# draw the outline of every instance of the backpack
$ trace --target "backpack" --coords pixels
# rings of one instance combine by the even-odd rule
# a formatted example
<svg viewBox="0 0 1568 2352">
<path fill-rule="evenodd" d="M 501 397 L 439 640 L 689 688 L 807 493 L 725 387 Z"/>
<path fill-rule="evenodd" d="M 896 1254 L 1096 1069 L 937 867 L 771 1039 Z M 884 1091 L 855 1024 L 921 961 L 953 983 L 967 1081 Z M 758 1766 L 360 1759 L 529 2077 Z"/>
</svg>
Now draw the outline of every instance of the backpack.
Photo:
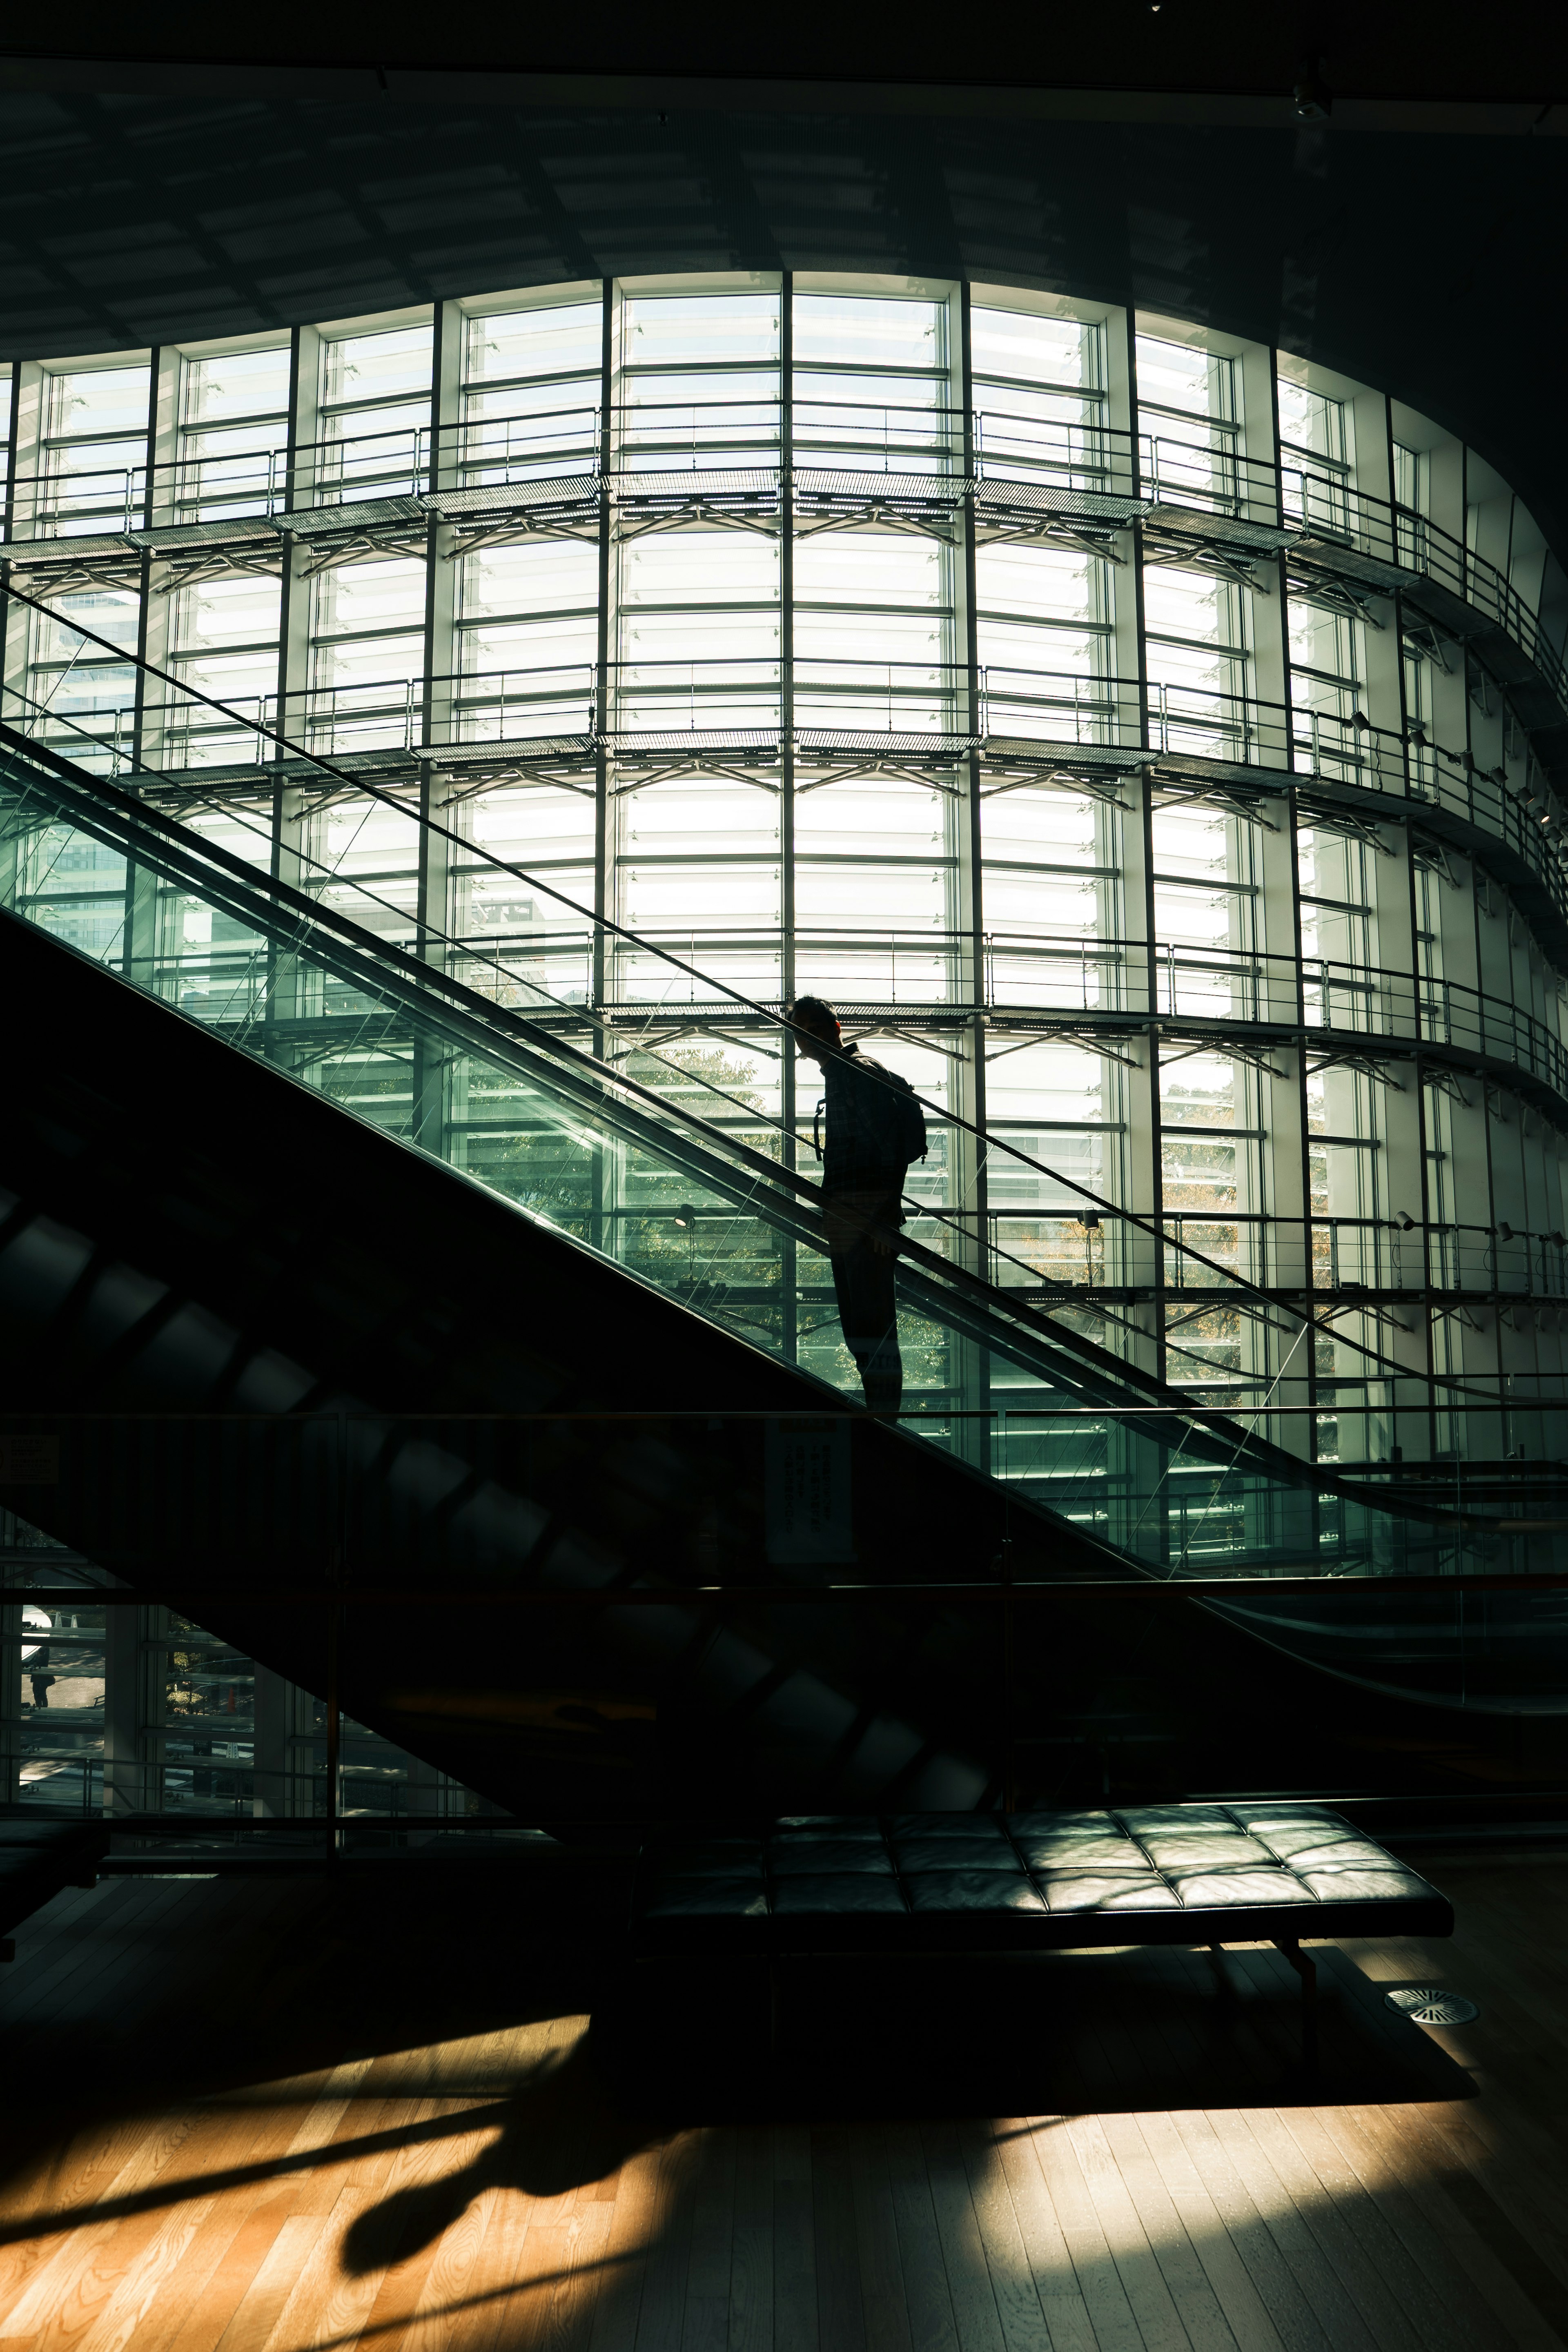
<svg viewBox="0 0 1568 2352">
<path fill-rule="evenodd" d="M 883 1088 L 882 1104 L 890 1150 L 889 1157 L 906 1165 L 927 1157 L 928 1140 L 922 1108 L 906 1078 L 879 1064 L 880 1076 L 877 1083 Z"/>
</svg>

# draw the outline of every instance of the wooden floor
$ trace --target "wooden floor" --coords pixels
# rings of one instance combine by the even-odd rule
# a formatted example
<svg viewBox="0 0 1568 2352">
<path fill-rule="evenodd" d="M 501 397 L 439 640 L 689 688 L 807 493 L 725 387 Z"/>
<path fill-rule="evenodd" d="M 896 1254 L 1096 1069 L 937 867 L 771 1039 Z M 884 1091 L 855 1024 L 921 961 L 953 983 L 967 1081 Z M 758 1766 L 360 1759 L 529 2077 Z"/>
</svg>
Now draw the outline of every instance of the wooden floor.
<svg viewBox="0 0 1568 2352">
<path fill-rule="evenodd" d="M 800 1969 L 784 1983 L 773 2072 L 764 1987 L 686 1975 L 626 1979 L 610 1968 L 611 1896 L 472 1870 L 396 1879 L 121 1879 L 60 1898 L 18 1935 L 18 1959 L 0 1979 L 0 2344 L 81 2352 L 258 2352 L 584 2347 L 584 2352 L 1361 2352 L 1568 2347 L 1568 1853 L 1422 1853 L 1459 1909 L 1453 1943 L 1328 1950 L 1324 2057 L 1309 2078 L 1295 2039 L 1294 1981 L 1266 1951 L 1227 1957 L 1222 1982 L 1204 1956 L 1117 1954 L 881 1974 Z M 1389 2014 L 1383 1986 L 1447 1980 L 1480 2002 L 1472 2028 L 1428 2032 Z"/>
</svg>

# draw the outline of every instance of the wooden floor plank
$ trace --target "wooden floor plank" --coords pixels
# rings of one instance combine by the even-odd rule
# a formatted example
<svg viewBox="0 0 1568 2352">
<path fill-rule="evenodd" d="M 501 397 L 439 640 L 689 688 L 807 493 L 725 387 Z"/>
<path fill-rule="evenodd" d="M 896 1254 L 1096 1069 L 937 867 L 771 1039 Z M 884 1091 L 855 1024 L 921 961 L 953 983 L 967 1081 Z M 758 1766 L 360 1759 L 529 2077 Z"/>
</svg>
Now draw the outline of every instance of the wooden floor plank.
<svg viewBox="0 0 1568 2352">
<path fill-rule="evenodd" d="M 732 2127 L 719 2126 L 707 2137 L 702 2174 L 694 2188 L 690 2248 L 680 2341 L 681 2352 L 726 2352 L 733 2243 L 736 2187 L 736 2136 Z"/>
<path fill-rule="evenodd" d="M 1144 2339 L 1070 2139 L 1070 2118 L 1052 2117 L 1047 2127 L 1032 2133 L 1027 2144 L 1040 2171 L 1043 2183 L 1101 2352 L 1144 2352 Z"/>
<path fill-rule="evenodd" d="M 1145 2113 L 1133 2119 L 1171 2202 L 1204 2266 L 1240 2352 L 1326 2352 L 1326 2341 L 1291 2284 L 1276 2247 L 1256 2214 L 1202 2175 L 1169 2115 Z"/>
<path fill-rule="evenodd" d="M 1079 2117 L 1068 2119 L 1064 2137 L 1080 2168 L 1100 2226 L 1147 2352 L 1187 2352 L 1188 2343 L 1204 2337 L 1190 2338 L 1165 2269 L 1109 2144 L 1100 2117 Z M 1233 2352 L 1233 2344 L 1205 2282 L 1202 2282 L 1205 2322 L 1215 2329 L 1215 2352 Z M 1184 2244 L 1179 2259 L 1171 2252 L 1184 2285 L 1194 2294 L 1200 2289 L 1201 2271 Z"/>
<path fill-rule="evenodd" d="M 1005 2352 L 1005 2339 L 966 2167 L 955 2127 L 949 2123 L 928 2124 L 921 2131 L 931 2197 L 961 2352 Z"/>
<path fill-rule="evenodd" d="M 912 2352 L 912 2340 L 900 2254 L 897 2218 L 882 2133 L 862 2125 L 848 2135 L 848 2141 L 858 2265 L 868 2352 Z"/>
<path fill-rule="evenodd" d="M 797 2126 L 778 2126 L 773 2134 L 773 2334 L 779 2351 L 816 2352 L 819 2343 L 810 2132 Z"/>
<path fill-rule="evenodd" d="M 992 2133 L 981 2125 L 957 2126 L 953 2137 L 957 2155 L 963 2166 L 979 2244 L 987 2273 L 1005 2352 L 1052 2352 L 1050 2330 L 1036 2287 L 1033 2265 Z"/>
<path fill-rule="evenodd" d="M 911 2344 L 915 2352 L 958 2352 L 959 2334 L 923 2150 L 917 2130 L 905 2123 L 887 2127 L 884 2144 Z"/>
<path fill-rule="evenodd" d="M 769 2129 L 754 2124 L 742 2127 L 737 2135 L 733 2236 L 726 2339 L 727 2352 L 775 2352 L 773 2259 L 773 2151 Z"/>
<path fill-rule="evenodd" d="M 1215 2109 L 1200 2115 L 1177 2115 L 1176 2123 L 1205 2179 L 1224 2180 L 1231 2175 L 1266 2227 L 1309 2313 L 1333 2352 L 1373 2352 L 1378 2342 L 1292 2198 L 1290 2190 L 1268 2160 L 1245 2116 Z M 1304 2184 L 1302 2193 L 1309 2209 L 1318 2194 L 1315 2183 Z"/>
<path fill-rule="evenodd" d="M 1099 2341 L 1063 2232 L 1030 2141 L 1036 2133 L 1052 2128 L 1056 2118 L 1002 2118 L 990 2134 L 995 2161 L 1017 2221 L 1025 2257 L 1054 2352 L 1096 2352 Z"/>
</svg>

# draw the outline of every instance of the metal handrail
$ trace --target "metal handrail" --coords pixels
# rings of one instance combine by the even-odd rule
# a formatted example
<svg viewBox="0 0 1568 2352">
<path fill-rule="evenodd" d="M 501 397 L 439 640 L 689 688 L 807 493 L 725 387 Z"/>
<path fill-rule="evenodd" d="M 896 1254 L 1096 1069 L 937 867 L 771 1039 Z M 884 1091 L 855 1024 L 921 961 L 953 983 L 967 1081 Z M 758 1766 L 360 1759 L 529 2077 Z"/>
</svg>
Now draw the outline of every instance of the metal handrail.
<svg viewBox="0 0 1568 2352">
<path fill-rule="evenodd" d="M 1278 524 L 1312 562 L 1331 570 L 1335 543 L 1401 571 L 1427 577 L 1495 620 L 1533 663 L 1568 709 L 1568 664 L 1543 635 L 1538 614 L 1500 567 L 1415 509 L 1358 488 L 1344 475 L 1288 453 L 1273 461 L 1180 437 L 1179 433 L 1015 414 L 981 400 L 970 412 L 947 405 L 763 397 L 747 400 L 617 402 L 605 413 L 597 399 L 544 413 L 533 409 L 235 451 L 184 454 L 140 465 L 68 470 L 59 448 L 15 483 L 27 520 L 81 526 L 96 520 L 122 535 L 144 531 L 147 513 L 253 505 L 258 520 L 272 520 L 315 499 L 348 504 L 343 489 L 426 498 L 465 484 L 470 476 L 531 468 L 575 452 L 575 474 L 597 477 L 603 447 L 619 446 L 631 429 L 642 442 L 659 416 L 689 418 L 683 440 L 695 452 L 705 431 L 721 447 L 726 417 L 770 412 L 763 429 L 801 454 L 811 448 L 814 415 L 836 413 L 865 441 L 870 418 L 881 416 L 884 467 L 895 446 L 918 472 L 919 443 L 942 438 L 943 461 L 967 447 L 973 457 L 973 479 L 995 483 L 1064 475 L 1064 488 L 1118 491 L 1145 510 L 1187 509 L 1196 517 Z M 12 521 L 13 544 L 77 535 L 71 528 L 29 535 Z M 940 471 L 933 478 L 953 488 L 954 477 Z"/>
<path fill-rule="evenodd" d="M 990 664 L 972 674 L 957 662 L 876 660 L 847 656 L 798 656 L 794 665 L 795 739 L 805 750 L 833 720 L 810 709 L 813 695 L 847 712 L 858 740 L 880 719 L 883 733 L 952 734 L 993 761 L 1087 750 L 1220 761 L 1304 784 L 1353 785 L 1412 803 L 1443 807 L 1501 843 L 1546 884 L 1560 918 L 1568 924 L 1568 856 L 1563 812 L 1545 779 L 1515 792 L 1500 770 L 1480 771 L 1468 751 L 1455 751 L 1414 731 L 1376 728 L 1359 709 L 1328 710 L 1272 702 L 1215 687 Z M 347 746 L 309 740 L 298 756 L 394 749 L 433 755 L 462 743 L 528 744 L 531 735 L 463 733 L 487 709 L 554 711 L 553 724 L 532 731 L 609 741 L 626 733 L 620 706 L 629 691 L 671 707 L 684 699 L 689 732 L 732 727 L 778 732 L 783 720 L 781 658 L 777 655 L 637 658 L 609 663 L 610 709 L 600 709 L 592 661 L 441 674 L 427 682 L 412 674 L 216 701 L 163 672 L 176 697 L 217 713 L 216 721 L 255 739 L 258 760 L 276 752 L 281 727 L 349 731 L 356 740 Z M 95 683 L 93 716 L 109 723 L 103 748 L 123 757 L 138 709 L 133 692 L 110 703 Z M 10 593 L 101 649 L 123 677 L 136 674 L 135 656 L 13 587 Z M 191 739 L 202 729 L 170 727 L 167 704 L 153 695 L 141 703 L 142 731 Z M 679 722 L 665 717 L 660 732 L 679 731 Z"/>
<path fill-rule="evenodd" d="M 421 827 L 460 850 L 471 863 L 486 865 L 539 890 L 589 923 L 596 932 L 626 942 L 763 1020 L 788 1039 L 794 1034 L 781 1007 L 752 998 L 610 918 L 581 905 L 553 885 L 512 861 L 504 860 L 429 815 L 420 815 Z M 939 1124 L 967 1132 L 987 1151 L 999 1150 L 1075 1194 L 1093 1210 L 1140 1234 L 1162 1252 L 1171 1244 L 1160 1223 L 1106 1198 L 1069 1175 L 1023 1152 L 1004 1135 L 991 1134 L 946 1106 L 917 1095 L 916 1098 Z M 1310 1310 L 1297 1307 L 1183 1244 L 1183 1255 L 1203 1265 L 1273 1328 L 1281 1312 L 1293 1317 L 1305 1332 L 1314 1328 Z M 304 759 L 336 785 L 390 806 L 406 820 L 406 805 L 371 779 L 346 772 L 272 730 L 265 730 L 286 753 Z M 139 660 L 138 668 L 221 712 L 225 706 L 152 663 Z M 1358 1354 L 1397 1375 L 1401 1368 L 1364 1343 L 1344 1340 Z M 85 629 L 79 633 L 122 658 L 120 650 Z M 1440 1375 L 1444 1386 L 1461 1390 L 1463 1380 Z M 21 600 L 46 613 L 49 609 L 26 595 Z"/>
</svg>

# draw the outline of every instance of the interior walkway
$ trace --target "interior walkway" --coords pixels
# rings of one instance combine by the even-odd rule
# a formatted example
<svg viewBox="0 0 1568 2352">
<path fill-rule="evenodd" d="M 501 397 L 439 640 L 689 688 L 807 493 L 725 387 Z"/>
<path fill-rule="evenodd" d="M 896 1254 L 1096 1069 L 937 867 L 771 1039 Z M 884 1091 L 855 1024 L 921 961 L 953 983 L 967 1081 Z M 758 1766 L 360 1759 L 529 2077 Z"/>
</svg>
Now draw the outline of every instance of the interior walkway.
<svg viewBox="0 0 1568 2352">
<path fill-rule="evenodd" d="M 1328 1950 L 1324 2053 L 1315 2079 L 1301 2074 L 1292 1978 L 1263 1950 L 1227 1958 L 1223 1988 L 1201 1954 L 1079 1956 L 979 1967 L 911 1963 L 898 1981 L 844 1971 L 786 1980 L 773 2074 L 762 1988 L 692 1978 L 626 1985 L 605 1965 L 617 1892 L 580 1867 L 411 1866 L 344 1878 L 121 1879 L 59 1898 L 18 1935 L 18 1960 L 0 1977 L 0 2343 L 65 2352 L 299 2352 L 362 2344 L 390 2352 L 583 2347 L 585 2352 L 1455 2352 L 1568 2347 L 1568 1850 L 1420 1853 L 1460 1914 L 1453 1944 Z M 1386 2012 L 1382 1986 L 1447 1979 L 1481 2003 L 1471 2028 L 1425 2032 Z"/>
</svg>

